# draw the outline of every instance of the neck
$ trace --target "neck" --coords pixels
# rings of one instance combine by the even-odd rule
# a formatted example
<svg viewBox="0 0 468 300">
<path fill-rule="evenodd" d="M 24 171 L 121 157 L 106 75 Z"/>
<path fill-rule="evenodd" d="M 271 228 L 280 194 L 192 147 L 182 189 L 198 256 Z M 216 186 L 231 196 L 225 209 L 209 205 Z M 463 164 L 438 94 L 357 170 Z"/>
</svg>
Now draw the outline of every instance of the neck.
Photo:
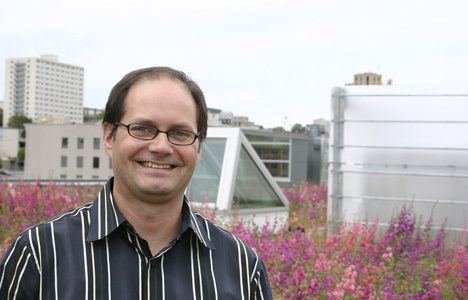
<svg viewBox="0 0 468 300">
<path fill-rule="evenodd" d="M 134 228 L 140 237 L 146 240 L 153 256 L 175 239 L 180 230 L 182 223 L 182 214 L 183 194 L 179 200 L 175 199 L 173 201 L 167 201 L 160 203 L 141 201 L 137 199 L 125 197 L 114 190 L 113 195 L 116 204 L 121 213 Z"/>
</svg>

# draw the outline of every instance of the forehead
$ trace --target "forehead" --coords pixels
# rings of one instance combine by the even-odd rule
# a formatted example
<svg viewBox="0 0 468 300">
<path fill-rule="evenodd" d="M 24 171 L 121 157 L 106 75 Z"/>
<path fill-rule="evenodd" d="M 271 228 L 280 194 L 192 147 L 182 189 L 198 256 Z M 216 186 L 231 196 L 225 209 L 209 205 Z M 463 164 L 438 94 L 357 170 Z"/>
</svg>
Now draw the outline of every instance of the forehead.
<svg viewBox="0 0 468 300">
<path fill-rule="evenodd" d="M 191 93 L 187 87 L 181 82 L 176 79 L 164 78 L 158 79 L 144 79 L 134 84 L 129 90 L 125 102 L 125 106 L 123 116 L 153 120 L 162 120 L 170 117 L 180 119 L 185 119 L 188 121 L 196 121 L 196 105 Z"/>
<path fill-rule="evenodd" d="M 191 93 L 188 87 L 184 83 L 179 80 L 175 78 L 165 77 L 161 77 L 159 78 L 143 78 L 134 83 L 130 88 L 127 94 L 127 98 L 132 94 L 136 92 L 140 93 L 144 92 L 151 93 L 156 96 L 160 95 L 164 93 L 176 93 L 189 95 L 192 99 Z"/>
</svg>

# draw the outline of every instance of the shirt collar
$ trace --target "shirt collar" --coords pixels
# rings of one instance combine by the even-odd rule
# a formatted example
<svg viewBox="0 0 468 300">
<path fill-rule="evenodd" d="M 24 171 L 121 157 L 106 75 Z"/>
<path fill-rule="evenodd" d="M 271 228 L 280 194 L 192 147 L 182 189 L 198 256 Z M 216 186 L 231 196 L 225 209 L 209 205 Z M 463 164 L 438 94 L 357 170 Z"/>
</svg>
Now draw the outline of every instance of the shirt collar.
<svg viewBox="0 0 468 300">
<path fill-rule="evenodd" d="M 211 241 L 210 237 L 207 232 L 207 228 L 209 223 L 205 218 L 197 213 L 193 212 L 189 204 L 188 200 L 184 195 L 183 211 L 182 209 L 183 217 L 183 222 L 181 230 L 181 235 L 187 228 L 191 228 L 197 236 L 200 241 L 209 249 L 217 250 Z"/>
<path fill-rule="evenodd" d="M 114 202 L 112 195 L 112 191 L 114 182 L 113 176 L 106 184 L 96 197 L 90 209 L 90 227 L 86 239 L 89 242 L 99 240 L 109 235 L 123 223 L 128 222 L 123 216 Z M 180 235 L 190 228 L 196 235 L 201 242 L 208 248 L 215 250 L 215 248 L 210 239 L 207 233 L 208 222 L 202 217 L 197 217 L 195 213 L 192 210 L 186 197 L 184 195 L 184 199 L 182 213 L 183 220 Z"/>
<path fill-rule="evenodd" d="M 90 209 L 90 228 L 86 240 L 89 242 L 99 240 L 107 236 L 111 233 L 123 223 L 127 221 L 126 220 L 121 213 L 113 201 L 112 192 L 114 178 L 112 177 L 106 184 L 96 197 Z"/>
</svg>

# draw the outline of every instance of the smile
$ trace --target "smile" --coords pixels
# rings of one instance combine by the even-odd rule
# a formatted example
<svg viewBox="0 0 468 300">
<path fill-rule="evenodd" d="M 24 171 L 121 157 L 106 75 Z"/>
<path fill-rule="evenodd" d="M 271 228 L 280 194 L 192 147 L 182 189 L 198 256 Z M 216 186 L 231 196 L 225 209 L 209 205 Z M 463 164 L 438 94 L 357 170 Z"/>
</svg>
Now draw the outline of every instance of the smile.
<svg viewBox="0 0 468 300">
<path fill-rule="evenodd" d="M 158 164 L 150 162 L 145 161 L 143 162 L 139 162 L 141 165 L 147 167 L 155 169 L 170 169 L 174 168 L 174 166 L 169 164 Z"/>
</svg>

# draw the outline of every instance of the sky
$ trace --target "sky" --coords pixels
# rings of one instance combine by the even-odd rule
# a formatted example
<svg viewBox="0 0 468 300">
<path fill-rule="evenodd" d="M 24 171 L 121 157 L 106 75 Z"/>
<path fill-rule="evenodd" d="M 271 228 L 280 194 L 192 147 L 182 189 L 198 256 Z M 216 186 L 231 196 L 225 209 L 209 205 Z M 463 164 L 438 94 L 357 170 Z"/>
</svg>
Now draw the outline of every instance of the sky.
<svg viewBox="0 0 468 300">
<path fill-rule="evenodd" d="M 445 85 L 468 86 L 468 1 L 399 0 L 387 1 L 364 0 L 344 1 L 211 0 L 207 1 L 88 0 L 60 1 L 55 0 L 3 1 L 0 8 L 0 100 L 4 99 L 5 59 L 19 57 L 38 57 L 42 54 L 56 54 L 60 62 L 84 67 L 84 107 L 104 108 L 109 93 L 114 84 L 127 73 L 135 69 L 152 66 L 168 66 L 182 70 L 198 83 L 204 92 L 208 107 L 229 111 L 238 116 L 247 116 L 252 121 L 267 128 L 282 126 L 288 129 L 296 123 L 311 124 L 317 118 L 330 119 L 331 91 L 335 87 L 351 83 L 355 73 L 373 72 L 381 74 L 384 84 L 391 78 L 393 85 Z"/>
</svg>

